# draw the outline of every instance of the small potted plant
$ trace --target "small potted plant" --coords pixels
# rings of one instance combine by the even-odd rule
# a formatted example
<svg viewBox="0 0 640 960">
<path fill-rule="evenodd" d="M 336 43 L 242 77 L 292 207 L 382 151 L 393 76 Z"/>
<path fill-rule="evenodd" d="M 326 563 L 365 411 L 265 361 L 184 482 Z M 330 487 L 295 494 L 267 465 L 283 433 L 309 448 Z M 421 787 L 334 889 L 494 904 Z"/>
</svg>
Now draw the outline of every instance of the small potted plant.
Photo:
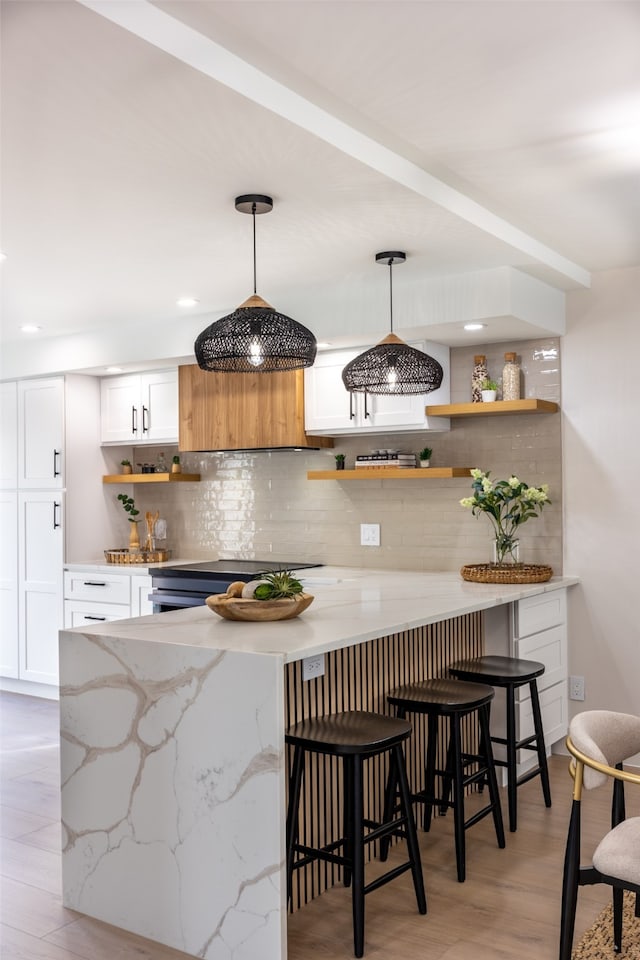
<svg viewBox="0 0 640 960">
<path fill-rule="evenodd" d="M 494 402 L 497 396 L 498 384 L 495 380 L 487 378 L 482 383 L 481 390 L 482 402 Z"/>
<path fill-rule="evenodd" d="M 345 470 L 345 455 L 341 453 L 335 455 L 336 466 L 336 470 Z"/>
<path fill-rule="evenodd" d="M 432 448 L 426 447 L 419 452 L 420 468 L 428 468 L 430 465 L 430 460 L 432 453 Z"/>
<path fill-rule="evenodd" d="M 172 460 L 171 473 L 176 474 L 181 473 L 181 469 L 180 458 L 178 455 L 173 455 Z"/>
<path fill-rule="evenodd" d="M 126 459 L 121 460 L 122 474 L 132 474 L 132 466 L 130 460 Z"/>
</svg>

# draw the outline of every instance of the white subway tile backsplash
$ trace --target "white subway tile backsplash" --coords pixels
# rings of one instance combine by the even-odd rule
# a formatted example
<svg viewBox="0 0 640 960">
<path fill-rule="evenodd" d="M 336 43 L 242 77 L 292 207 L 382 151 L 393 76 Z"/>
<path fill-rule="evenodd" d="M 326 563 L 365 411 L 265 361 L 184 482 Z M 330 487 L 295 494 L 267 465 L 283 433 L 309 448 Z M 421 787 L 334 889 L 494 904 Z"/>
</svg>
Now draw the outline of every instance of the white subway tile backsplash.
<svg viewBox="0 0 640 960">
<path fill-rule="evenodd" d="M 456 570 L 465 563 L 491 560 L 491 524 L 485 516 L 475 518 L 458 504 L 460 499 L 471 494 L 470 480 L 341 481 L 308 481 L 307 470 L 334 469 L 334 452 L 345 452 L 348 468 L 357 453 L 367 452 L 375 443 L 417 453 L 427 442 L 433 449 L 432 465 L 478 466 L 498 478 L 515 474 L 534 484 L 549 483 L 552 506 L 522 529 L 521 556 L 533 562 L 547 562 L 558 572 L 562 572 L 561 427 L 558 414 L 453 420 L 448 433 L 389 436 L 382 441 L 364 436 L 338 439 L 334 451 L 274 452 L 186 453 L 181 456 L 184 472 L 200 472 L 202 482 L 137 488 L 136 503 L 143 510 L 158 510 L 168 523 L 168 545 L 175 555 L 204 558 L 216 556 L 288 559 L 378 568 L 438 570 Z M 522 360 L 524 395 L 560 400 L 559 339 L 517 343 L 515 347 Z M 485 352 L 491 376 L 500 376 L 504 353 L 513 347 L 512 343 L 451 349 L 452 402 L 469 402 L 473 354 Z M 381 547 L 360 546 L 360 523 L 381 523 Z"/>
</svg>

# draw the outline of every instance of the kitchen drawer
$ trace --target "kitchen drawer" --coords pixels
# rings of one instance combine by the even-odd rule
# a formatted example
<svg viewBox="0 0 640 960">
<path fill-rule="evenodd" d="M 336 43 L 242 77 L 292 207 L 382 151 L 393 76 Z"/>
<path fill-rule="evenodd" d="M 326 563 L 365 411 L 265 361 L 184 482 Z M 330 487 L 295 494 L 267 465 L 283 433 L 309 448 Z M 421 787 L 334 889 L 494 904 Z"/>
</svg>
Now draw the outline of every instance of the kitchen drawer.
<svg viewBox="0 0 640 960">
<path fill-rule="evenodd" d="M 567 707 L 567 686 L 565 680 L 548 688 L 540 693 L 540 702 L 546 748 L 549 753 L 552 744 L 566 737 L 568 730 Z M 519 740 L 533 735 L 534 731 L 530 697 L 528 697 L 516 706 L 518 722 Z M 527 751 L 520 751 L 520 759 L 526 759 L 527 754 L 535 758 L 535 752 Z"/>
<path fill-rule="evenodd" d="M 131 577 L 126 574 L 81 573 L 66 571 L 64 577 L 64 594 L 65 600 L 89 600 L 107 603 L 126 604 L 129 608 L 131 595 Z"/>
<path fill-rule="evenodd" d="M 514 636 L 519 639 L 566 622 L 566 590 L 561 589 L 520 600 L 514 604 Z"/>
<path fill-rule="evenodd" d="M 562 624 L 514 641 L 514 653 L 517 658 L 539 661 L 545 665 L 545 673 L 536 679 L 539 691 L 565 680 L 567 675 L 567 648 L 566 625 Z M 516 690 L 517 699 L 524 699 L 529 694 L 529 688 L 527 684 Z"/>
<path fill-rule="evenodd" d="M 101 603 L 93 603 L 80 600 L 66 600 L 64 604 L 64 628 L 69 628 L 101 623 L 130 617 L 130 609 L 129 604 Z"/>
</svg>

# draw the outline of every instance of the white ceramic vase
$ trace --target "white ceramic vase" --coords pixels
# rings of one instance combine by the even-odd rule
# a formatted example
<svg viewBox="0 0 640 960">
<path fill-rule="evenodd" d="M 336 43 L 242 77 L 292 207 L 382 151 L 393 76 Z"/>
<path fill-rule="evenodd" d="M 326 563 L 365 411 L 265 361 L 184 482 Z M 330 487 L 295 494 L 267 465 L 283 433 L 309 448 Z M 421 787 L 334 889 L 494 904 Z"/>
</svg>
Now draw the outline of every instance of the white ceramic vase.
<svg viewBox="0 0 640 960">
<path fill-rule="evenodd" d="M 483 403 L 490 402 L 494 402 L 496 399 L 497 391 L 493 390 L 482 390 L 481 394 Z"/>
</svg>

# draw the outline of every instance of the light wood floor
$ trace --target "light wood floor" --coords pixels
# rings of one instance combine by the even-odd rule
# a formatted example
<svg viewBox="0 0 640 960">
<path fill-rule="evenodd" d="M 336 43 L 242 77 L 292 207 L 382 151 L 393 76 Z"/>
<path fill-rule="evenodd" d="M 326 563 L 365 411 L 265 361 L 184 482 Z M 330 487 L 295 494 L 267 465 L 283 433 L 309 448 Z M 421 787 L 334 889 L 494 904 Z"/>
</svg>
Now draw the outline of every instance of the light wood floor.
<svg viewBox="0 0 640 960">
<path fill-rule="evenodd" d="M 553 807 L 546 811 L 537 779 L 519 789 L 519 832 L 507 835 L 507 849 L 497 849 L 489 818 L 467 831 L 467 881 L 460 885 L 455 878 L 451 815 L 436 820 L 429 834 L 420 833 L 429 915 L 421 917 L 416 910 L 409 873 L 367 897 L 365 958 L 376 960 L 555 960 L 557 952 L 562 861 L 570 801 L 570 784 L 565 757 L 551 759 Z M 52 701 L 0 693 L 0 956 L 6 960 L 180 960 L 187 955 L 132 935 L 64 908 L 61 902 L 59 800 L 58 704 Z M 289 960 L 352 958 L 352 929 L 349 891 L 337 887 L 289 918 Z M 585 857 L 608 824 L 608 800 L 604 790 L 589 794 Z M 592 923 L 609 896 L 603 888 L 584 888 L 580 891 L 576 938 Z M 628 803 L 628 816 L 640 813 Z M 370 864 L 367 880 L 379 865 Z"/>
</svg>

